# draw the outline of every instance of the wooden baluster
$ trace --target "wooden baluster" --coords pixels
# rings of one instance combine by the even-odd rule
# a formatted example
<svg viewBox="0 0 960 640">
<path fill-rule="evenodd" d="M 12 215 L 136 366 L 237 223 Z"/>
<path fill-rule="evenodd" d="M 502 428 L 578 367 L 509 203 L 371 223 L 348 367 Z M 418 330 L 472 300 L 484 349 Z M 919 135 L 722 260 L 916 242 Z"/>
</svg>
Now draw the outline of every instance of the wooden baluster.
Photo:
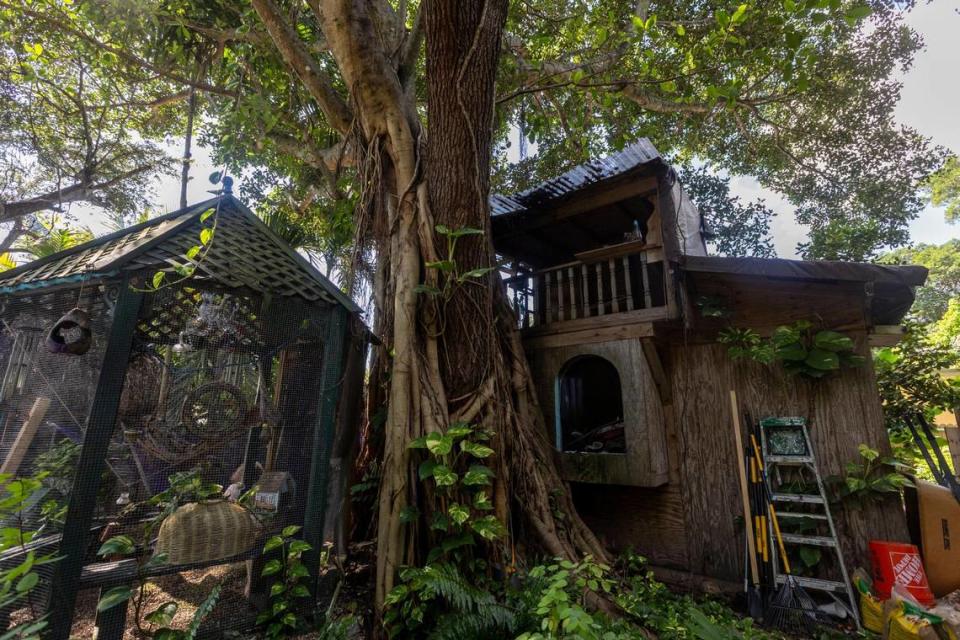
<svg viewBox="0 0 960 640">
<path fill-rule="evenodd" d="M 602 269 L 603 263 L 598 262 L 595 263 L 597 286 L 597 297 L 598 315 L 604 315 L 606 311 L 604 299 Z"/>
<path fill-rule="evenodd" d="M 556 270 L 552 272 L 555 279 L 554 283 L 557 291 L 558 301 L 557 299 L 558 315 L 558 321 L 562 321 L 566 319 L 566 304 L 564 288 L 562 280 L 562 270 Z"/>
<path fill-rule="evenodd" d="M 625 293 L 625 306 L 627 311 L 634 309 L 634 303 L 630 271 L 630 267 L 629 256 L 623 256 L 622 261 L 624 269 Z"/>
<path fill-rule="evenodd" d="M 652 307 L 652 301 L 649 278 L 647 257 L 646 253 L 640 253 L 640 267 L 642 282 L 644 297 L 644 308 L 648 308 Z"/>
<path fill-rule="evenodd" d="M 608 259 L 610 274 L 612 309 L 612 313 L 620 313 L 620 306 L 618 297 L 617 286 L 616 271 L 615 262 L 613 258 Z"/>
<path fill-rule="evenodd" d="M 547 272 L 541 275 L 541 278 L 544 284 L 544 290 L 545 294 L 544 299 L 544 324 L 547 324 L 553 321 L 553 313 L 552 290 L 550 274 L 551 273 Z"/>
<path fill-rule="evenodd" d="M 587 265 L 585 264 L 580 264 L 580 268 L 582 284 L 583 317 L 588 317 L 591 315 L 590 308 Z"/>
<path fill-rule="evenodd" d="M 573 265 L 567 269 L 567 275 L 569 283 L 570 297 L 570 310 L 571 308 L 570 318 L 575 320 L 578 316 L 578 308 L 576 292 L 576 280 Z"/>
</svg>

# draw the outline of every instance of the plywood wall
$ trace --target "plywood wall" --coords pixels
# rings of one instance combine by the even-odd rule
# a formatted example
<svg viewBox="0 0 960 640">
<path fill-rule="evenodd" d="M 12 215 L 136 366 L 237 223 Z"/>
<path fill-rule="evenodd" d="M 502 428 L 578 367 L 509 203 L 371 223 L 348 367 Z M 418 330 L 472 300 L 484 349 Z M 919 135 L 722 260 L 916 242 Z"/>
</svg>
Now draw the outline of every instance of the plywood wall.
<svg viewBox="0 0 960 640">
<path fill-rule="evenodd" d="M 742 409 L 754 419 L 768 416 L 805 415 L 822 474 L 841 474 L 846 463 L 858 460 L 858 445 L 862 443 L 885 452 L 890 452 L 872 366 L 849 369 L 832 378 L 814 382 L 786 375 L 779 366 L 768 367 L 751 362 L 732 362 L 721 344 L 674 345 L 672 374 L 678 437 L 682 500 L 688 532 L 686 537 L 689 569 L 700 574 L 736 580 L 742 573 L 742 530 L 737 521 L 741 510 L 728 396 L 731 387 L 737 391 Z M 836 514 L 844 553 L 852 563 L 867 566 L 867 544 L 870 539 L 908 540 L 905 519 L 898 499 L 854 509 L 842 509 Z M 866 335 L 855 335 L 861 353 L 866 353 Z"/>
</svg>

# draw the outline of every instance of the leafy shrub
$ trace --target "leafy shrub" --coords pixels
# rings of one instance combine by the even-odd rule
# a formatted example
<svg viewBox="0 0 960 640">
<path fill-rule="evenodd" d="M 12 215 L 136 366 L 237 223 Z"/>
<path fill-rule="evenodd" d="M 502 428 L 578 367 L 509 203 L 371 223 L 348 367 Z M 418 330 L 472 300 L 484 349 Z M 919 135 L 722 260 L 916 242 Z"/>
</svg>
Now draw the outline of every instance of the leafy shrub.
<svg viewBox="0 0 960 640">
<path fill-rule="evenodd" d="M 719 333 L 718 341 L 728 346 L 728 354 L 734 359 L 748 358 L 764 364 L 779 362 L 788 373 L 815 379 L 821 378 L 844 367 L 862 366 L 866 359 L 854 352 L 855 345 L 849 337 L 834 331 L 824 330 L 814 333 L 810 321 L 799 321 L 791 325 L 779 326 L 768 340 L 764 340 L 752 329 L 727 328 Z"/>
<path fill-rule="evenodd" d="M 293 537 L 300 531 L 300 526 L 288 526 L 279 534 L 268 539 L 264 546 L 264 554 L 279 551 L 280 557 L 268 560 L 262 570 L 262 576 L 275 578 L 270 589 L 270 602 L 268 608 L 257 617 L 257 624 L 264 627 L 265 637 L 273 639 L 289 637 L 309 629 L 309 624 L 303 614 L 304 604 L 310 602 L 311 593 L 305 583 L 310 573 L 302 561 L 302 554 L 313 549 L 311 544 Z"/>
</svg>

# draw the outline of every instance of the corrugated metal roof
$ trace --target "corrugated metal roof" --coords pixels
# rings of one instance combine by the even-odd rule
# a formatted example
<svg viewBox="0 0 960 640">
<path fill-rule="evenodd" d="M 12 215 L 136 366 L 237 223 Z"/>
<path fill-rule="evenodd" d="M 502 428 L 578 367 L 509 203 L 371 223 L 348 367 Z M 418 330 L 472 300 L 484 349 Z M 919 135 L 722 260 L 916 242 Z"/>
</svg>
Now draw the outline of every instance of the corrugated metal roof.
<svg viewBox="0 0 960 640">
<path fill-rule="evenodd" d="M 280 239 L 241 203 L 230 195 L 224 195 L 105 236 L 0 274 L 0 293 L 82 281 L 86 277 L 102 278 L 123 271 L 176 271 L 177 267 L 195 265 L 198 275 L 211 278 L 231 287 L 247 287 L 256 291 L 287 296 L 296 295 L 310 301 L 322 300 L 343 305 L 356 314 L 360 309 L 305 259 Z M 189 260 L 186 255 L 199 241 L 203 214 L 212 209 L 218 209 L 215 236 L 198 261 Z"/>
<path fill-rule="evenodd" d="M 660 154 L 648 139 L 642 138 L 637 142 L 604 158 L 593 159 L 541 184 L 520 193 L 511 195 L 493 195 L 490 199 L 491 214 L 495 216 L 513 213 L 542 206 L 592 184 L 611 179 L 644 165 L 661 159 Z"/>
</svg>

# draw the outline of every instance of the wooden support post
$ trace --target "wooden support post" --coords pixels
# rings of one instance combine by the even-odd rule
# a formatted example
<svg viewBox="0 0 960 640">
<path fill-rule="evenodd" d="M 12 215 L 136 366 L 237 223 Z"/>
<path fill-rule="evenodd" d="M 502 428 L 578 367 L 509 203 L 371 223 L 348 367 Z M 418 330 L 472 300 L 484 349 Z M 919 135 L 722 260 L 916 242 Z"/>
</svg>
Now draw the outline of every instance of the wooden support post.
<svg viewBox="0 0 960 640">
<path fill-rule="evenodd" d="M 544 306 L 545 312 L 544 325 L 553 321 L 553 310 L 551 276 L 551 272 L 545 272 L 542 276 L 545 287 L 545 304 Z"/>
<path fill-rule="evenodd" d="M 644 308 L 652 308 L 652 298 L 651 294 L 647 258 L 645 253 L 640 253 L 640 265 L 641 277 L 644 299 Z"/>
<path fill-rule="evenodd" d="M 5 474 L 16 475 L 20 465 L 24 458 L 38 430 L 40 425 L 48 410 L 51 402 L 48 397 L 38 396 L 35 401 L 9 452 L 0 469 L 0 473 Z"/>
<path fill-rule="evenodd" d="M 571 314 L 570 319 L 576 319 L 578 315 L 577 311 L 578 307 L 577 303 L 575 282 L 576 282 L 574 267 L 572 266 L 568 268 L 568 275 L 570 299 Z"/>
<path fill-rule="evenodd" d="M 960 476 L 960 408 L 956 408 L 953 412 L 956 424 L 952 427 L 948 425 L 944 427 L 944 433 L 947 441 L 953 467 L 954 476 Z"/>
<path fill-rule="evenodd" d="M 620 313 L 620 306 L 618 297 L 616 273 L 615 263 L 613 257 L 608 260 L 611 288 L 612 312 L 615 313 Z"/>
<path fill-rule="evenodd" d="M 563 321 L 566 319 L 565 308 L 566 304 L 564 292 L 564 288 L 562 282 L 562 270 L 557 270 L 550 272 L 554 279 L 554 284 L 557 291 L 557 297 L 558 321 Z"/>
<path fill-rule="evenodd" d="M 598 315 L 605 315 L 606 309 L 604 299 L 602 270 L 603 263 L 600 262 L 595 263 L 597 288 Z"/>
<path fill-rule="evenodd" d="M 115 428 L 118 408 L 143 294 L 129 286 L 128 278 L 124 278 L 121 284 L 95 395 L 91 406 L 80 456 L 76 470 L 59 551 L 60 561 L 55 564 L 48 609 L 50 625 L 45 636 L 48 640 L 69 640 L 84 556 L 89 542 L 91 525 L 96 506 L 98 491 L 110 442 Z"/>
<path fill-rule="evenodd" d="M 626 300 L 625 303 L 625 310 L 629 311 L 634 309 L 634 303 L 631 278 L 630 273 L 630 268 L 629 255 L 622 257 L 622 262 L 624 269 L 625 295 Z"/>
<path fill-rule="evenodd" d="M 582 294 L 584 317 L 590 317 L 591 313 L 589 296 L 588 275 L 588 266 L 585 264 L 581 264 L 580 268 L 582 283 Z"/>
<path fill-rule="evenodd" d="M 304 554 L 303 561 L 311 576 L 310 587 L 315 595 L 319 573 L 320 556 L 327 506 L 329 475 L 329 465 L 335 433 L 337 406 L 341 388 L 344 365 L 345 335 L 348 331 L 348 312 L 344 307 L 338 306 L 331 310 L 326 329 L 323 350 L 323 366 L 320 383 L 320 393 L 317 424 L 315 425 L 312 444 L 312 457 L 304 518 L 303 539 L 312 546 L 312 550 Z"/>
<path fill-rule="evenodd" d="M 94 640 L 123 640 L 125 630 L 128 602 L 122 602 L 102 612 L 97 612 L 95 621 Z M 110 589 L 105 587 L 100 589 L 100 598 Z"/>
</svg>

